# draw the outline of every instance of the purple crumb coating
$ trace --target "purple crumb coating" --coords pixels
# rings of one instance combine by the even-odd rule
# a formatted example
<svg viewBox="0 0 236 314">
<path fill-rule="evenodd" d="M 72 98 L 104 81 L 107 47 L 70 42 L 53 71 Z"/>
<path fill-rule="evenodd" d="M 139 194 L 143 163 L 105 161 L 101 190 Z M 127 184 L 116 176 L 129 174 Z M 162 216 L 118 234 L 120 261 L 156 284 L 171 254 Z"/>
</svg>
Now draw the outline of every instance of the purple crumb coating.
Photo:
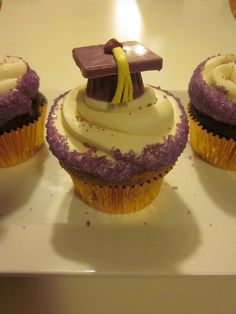
<svg viewBox="0 0 236 314">
<path fill-rule="evenodd" d="M 26 63 L 27 67 L 26 73 L 22 77 L 18 79 L 17 84 L 15 88 L 0 95 L 0 127 L 4 126 L 7 122 L 16 117 L 25 114 L 32 114 L 32 99 L 37 95 L 39 88 L 39 78 L 35 71 L 33 70 Z"/>
<path fill-rule="evenodd" d="M 160 170 L 174 163 L 182 152 L 187 144 L 188 134 L 188 122 L 186 113 L 180 101 L 170 93 L 166 91 L 165 92 L 169 95 L 175 98 L 181 112 L 180 123 L 178 123 L 175 136 L 169 135 L 164 138 L 164 144 L 159 144 L 147 145 L 139 155 L 134 153 L 133 151 L 123 154 L 119 149 L 114 149 L 111 153 L 115 160 L 110 160 L 105 157 L 107 156 L 96 156 L 96 149 L 89 145 L 88 151 L 85 153 L 81 153 L 77 151 L 70 152 L 69 149 L 66 136 L 59 135 L 54 123 L 57 116 L 55 112 L 54 112 L 58 105 L 59 100 L 64 97 L 66 93 L 58 97 L 55 101 L 50 111 L 46 127 L 47 129 L 47 135 L 46 137 L 51 151 L 59 160 L 64 165 L 69 168 L 94 175 L 102 179 L 114 182 L 124 182 L 136 175 L 149 170 Z"/>
<path fill-rule="evenodd" d="M 201 112 L 209 116 L 214 119 L 227 124 L 236 125 L 236 101 L 231 100 L 227 95 L 227 91 L 222 87 L 214 85 L 211 85 L 204 81 L 201 74 L 207 61 L 213 57 L 210 57 L 204 61 L 196 68 L 190 81 L 188 90 L 191 104 L 197 108 Z"/>
</svg>

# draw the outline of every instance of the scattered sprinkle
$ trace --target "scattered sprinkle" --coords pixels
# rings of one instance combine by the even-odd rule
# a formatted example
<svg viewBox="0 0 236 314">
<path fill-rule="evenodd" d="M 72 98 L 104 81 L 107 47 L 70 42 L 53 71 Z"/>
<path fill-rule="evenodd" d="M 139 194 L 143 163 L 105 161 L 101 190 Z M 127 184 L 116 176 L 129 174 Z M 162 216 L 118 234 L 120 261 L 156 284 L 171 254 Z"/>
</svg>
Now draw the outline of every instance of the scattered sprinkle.
<svg viewBox="0 0 236 314">
<path fill-rule="evenodd" d="M 190 209 L 189 211 L 188 209 L 187 214 L 189 214 L 190 216 L 191 212 Z"/>
<path fill-rule="evenodd" d="M 87 226 L 89 227 L 91 224 L 90 220 L 87 220 L 86 223 Z"/>
<path fill-rule="evenodd" d="M 78 122 L 81 122 L 85 120 L 81 118 L 83 117 L 77 115 L 76 117 L 75 117 Z"/>
<path fill-rule="evenodd" d="M 53 194 L 53 193 L 51 193 L 50 195 L 52 198 Z"/>
<path fill-rule="evenodd" d="M 172 188 L 173 190 L 177 190 L 179 188 L 177 186 L 173 186 Z"/>
<path fill-rule="evenodd" d="M 26 226 L 22 226 L 23 229 L 26 229 Z"/>
<path fill-rule="evenodd" d="M 189 160 L 192 160 L 192 156 L 190 154 L 188 157 Z"/>
<path fill-rule="evenodd" d="M 144 225 L 148 225 L 148 223 L 146 222 L 144 222 Z"/>
<path fill-rule="evenodd" d="M 212 227 L 212 223 L 210 223 L 209 226 Z"/>
</svg>

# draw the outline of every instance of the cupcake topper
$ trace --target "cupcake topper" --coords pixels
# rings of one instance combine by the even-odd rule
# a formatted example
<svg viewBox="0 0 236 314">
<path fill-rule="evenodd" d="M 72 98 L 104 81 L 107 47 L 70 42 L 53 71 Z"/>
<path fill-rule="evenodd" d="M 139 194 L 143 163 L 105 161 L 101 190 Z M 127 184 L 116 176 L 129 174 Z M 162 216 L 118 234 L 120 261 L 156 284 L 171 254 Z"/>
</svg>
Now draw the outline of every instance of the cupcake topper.
<svg viewBox="0 0 236 314">
<path fill-rule="evenodd" d="M 105 45 L 99 45 L 75 48 L 72 51 L 74 60 L 79 67 L 84 77 L 88 79 L 87 83 L 86 92 L 89 97 L 110 102 L 115 104 L 129 101 L 140 96 L 144 93 L 144 88 L 141 75 L 141 72 L 151 70 L 161 70 L 162 66 L 162 58 L 136 41 L 129 41 L 121 43 L 114 39 L 110 39 Z"/>
</svg>

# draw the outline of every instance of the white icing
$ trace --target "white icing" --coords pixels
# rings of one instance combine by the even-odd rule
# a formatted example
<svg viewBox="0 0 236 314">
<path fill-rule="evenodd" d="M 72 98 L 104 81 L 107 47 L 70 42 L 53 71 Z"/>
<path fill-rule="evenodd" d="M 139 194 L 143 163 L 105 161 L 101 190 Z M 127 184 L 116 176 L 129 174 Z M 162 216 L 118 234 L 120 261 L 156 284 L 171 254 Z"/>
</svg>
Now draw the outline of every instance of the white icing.
<svg viewBox="0 0 236 314">
<path fill-rule="evenodd" d="M 84 153 L 88 151 L 88 149 L 84 144 L 84 143 L 73 136 L 72 135 L 63 122 L 62 112 L 63 102 L 64 104 L 64 99 L 62 99 L 58 102 L 58 106 L 55 108 L 54 113 L 55 118 L 56 116 L 55 123 L 55 127 L 60 135 L 63 136 L 65 136 L 67 138 L 67 142 L 69 149 L 70 152 L 77 151 Z M 98 150 L 96 153 L 97 156 L 103 156 L 104 154 L 103 152 Z M 107 157 L 110 159 L 113 159 L 111 156 L 111 158 Z"/>
<path fill-rule="evenodd" d="M 10 57 L 12 56 L 2 57 L 0 55 L 0 94 L 4 93 L 10 90 L 15 88 L 17 84 L 17 80 L 21 77 L 26 73 L 27 67 L 24 61 L 21 59 L 17 57 Z"/>
<path fill-rule="evenodd" d="M 222 55 L 214 57 L 207 61 L 202 72 L 202 76 L 205 81 L 210 84 L 216 84 L 216 85 L 224 87 L 227 91 L 228 95 L 232 100 L 236 100 L 236 56 L 232 55 Z"/>
<path fill-rule="evenodd" d="M 145 146 L 164 142 L 164 137 L 170 134 L 175 135 L 177 125 L 180 121 L 180 117 L 181 113 L 176 100 L 162 91 L 146 86 L 144 95 L 126 104 L 114 105 L 107 103 L 94 100 L 85 96 L 84 87 L 79 87 L 70 91 L 63 100 L 62 112 L 58 111 L 58 118 L 56 121 L 56 128 L 64 133 L 67 137 L 71 150 L 80 150 L 77 143 L 87 143 L 96 147 L 99 151 L 109 155 L 112 149 L 120 149 L 123 154 L 132 150 L 137 154 L 141 153 Z M 59 118 L 61 122 L 58 122 Z"/>
<path fill-rule="evenodd" d="M 158 105 L 156 105 L 156 96 L 152 88 L 148 87 L 142 96 L 129 102 L 118 105 L 114 105 L 109 103 L 94 100 L 86 96 L 84 89 L 79 89 L 77 96 L 77 109 L 81 116 L 87 121 L 103 128 L 129 134 L 144 136 L 153 136 L 165 134 L 168 130 L 168 127 L 172 127 L 173 123 L 173 110 L 168 99 L 164 99 L 160 97 Z M 65 100 L 70 102 L 70 96 Z M 94 104 L 92 109 L 91 103 Z M 103 110 L 105 106 L 107 110 Z"/>
</svg>

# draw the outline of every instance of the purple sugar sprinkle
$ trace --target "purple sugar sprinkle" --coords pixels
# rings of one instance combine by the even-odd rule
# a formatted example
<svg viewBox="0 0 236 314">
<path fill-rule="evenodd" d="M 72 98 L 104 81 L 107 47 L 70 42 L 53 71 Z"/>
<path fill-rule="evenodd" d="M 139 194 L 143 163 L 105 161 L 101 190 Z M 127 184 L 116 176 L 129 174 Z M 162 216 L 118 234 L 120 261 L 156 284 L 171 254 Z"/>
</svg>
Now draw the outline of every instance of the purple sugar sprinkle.
<svg viewBox="0 0 236 314">
<path fill-rule="evenodd" d="M 14 89 L 0 95 L 0 127 L 4 126 L 7 122 L 16 117 L 20 115 L 27 114 L 32 115 L 32 102 L 31 98 L 35 97 L 38 92 L 39 86 L 39 78 L 35 71 L 33 71 L 27 64 L 27 70 L 25 74 L 19 79 L 18 79 L 16 87 Z"/>
<path fill-rule="evenodd" d="M 118 149 L 114 148 L 111 153 L 115 160 L 108 160 L 105 156 L 97 156 L 95 150 L 88 148 L 88 151 L 84 153 L 77 151 L 69 151 L 69 147 L 67 142 L 67 138 L 58 133 L 55 123 L 56 116 L 55 111 L 59 105 L 59 100 L 63 98 L 68 92 L 67 92 L 60 96 L 55 100 L 48 117 L 47 126 L 47 133 L 46 137 L 51 151 L 58 159 L 60 163 L 64 164 L 66 167 L 94 175 L 102 179 L 114 182 L 124 182 L 136 175 L 149 170 L 160 170 L 174 163 L 185 148 L 188 137 L 188 123 L 186 114 L 182 105 L 179 99 L 173 96 L 170 92 L 164 91 L 169 95 L 175 98 L 178 104 L 181 114 L 180 118 L 181 122 L 177 125 L 176 136 L 170 135 L 164 138 L 164 144 L 159 144 L 147 145 L 140 154 L 136 154 L 131 150 L 127 153 L 123 153 Z"/>
<path fill-rule="evenodd" d="M 19 91 L 15 89 L 15 90 L 10 91 L 0 96 L 0 127 L 4 126 L 7 122 L 16 117 L 30 112 L 31 108 L 31 100 Z"/>
<path fill-rule="evenodd" d="M 32 70 L 27 64 L 27 70 L 25 74 L 19 79 L 18 80 L 16 88 L 17 89 L 26 95 L 30 98 L 34 98 L 37 94 L 39 89 L 39 77 L 34 70 Z"/>
<path fill-rule="evenodd" d="M 90 154 L 93 154 L 97 152 L 97 148 L 94 146 L 90 144 L 86 143 L 84 143 L 84 146 L 89 149 L 88 152 L 89 153 L 90 151 Z"/>
<path fill-rule="evenodd" d="M 204 81 L 201 74 L 204 67 L 207 61 L 214 57 L 210 57 L 197 66 L 190 81 L 188 90 L 191 104 L 197 108 L 201 112 L 209 116 L 214 119 L 227 124 L 236 125 L 236 101 L 231 100 L 228 98 L 226 90 L 222 87 L 211 85 Z"/>
</svg>

